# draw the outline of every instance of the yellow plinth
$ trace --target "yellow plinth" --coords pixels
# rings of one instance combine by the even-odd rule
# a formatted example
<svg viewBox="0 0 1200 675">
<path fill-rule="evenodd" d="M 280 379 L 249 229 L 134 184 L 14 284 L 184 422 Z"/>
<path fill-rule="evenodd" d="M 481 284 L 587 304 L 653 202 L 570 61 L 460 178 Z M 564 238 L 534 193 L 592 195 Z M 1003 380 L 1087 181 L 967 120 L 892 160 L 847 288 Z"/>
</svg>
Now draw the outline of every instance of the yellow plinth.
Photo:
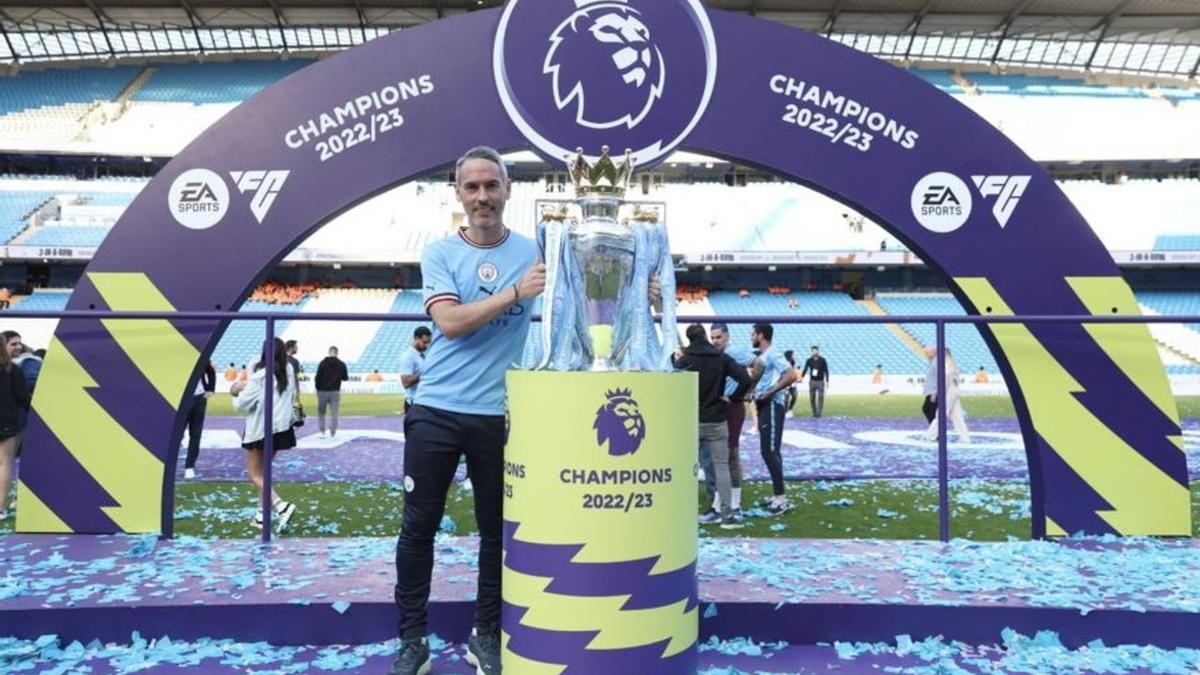
<svg viewBox="0 0 1200 675">
<path fill-rule="evenodd" d="M 506 453 L 505 556 L 503 575 L 503 666 L 505 671 L 530 675 L 572 673 L 695 673 L 699 611 L 696 605 L 697 530 L 696 526 L 697 380 L 692 373 L 570 373 L 513 371 L 507 374 L 511 427 Z"/>
</svg>

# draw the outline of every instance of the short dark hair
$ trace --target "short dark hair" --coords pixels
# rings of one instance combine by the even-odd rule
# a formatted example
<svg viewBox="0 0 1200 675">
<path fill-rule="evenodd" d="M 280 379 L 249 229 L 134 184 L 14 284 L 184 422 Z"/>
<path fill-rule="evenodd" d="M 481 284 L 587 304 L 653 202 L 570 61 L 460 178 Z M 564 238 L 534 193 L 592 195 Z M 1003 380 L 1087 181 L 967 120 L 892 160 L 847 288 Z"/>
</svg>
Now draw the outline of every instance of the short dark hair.
<svg viewBox="0 0 1200 675">
<path fill-rule="evenodd" d="M 338 352 L 338 348 L 335 346 L 330 346 L 329 349 L 329 351 L 334 352 Z"/>
<path fill-rule="evenodd" d="M 724 332 L 728 334 L 730 332 L 727 324 L 723 322 L 713 322 L 711 326 L 710 330 L 718 330 Z"/>
<path fill-rule="evenodd" d="M 15 331 L 7 330 L 2 333 L 5 344 L 6 343 L 14 338 L 21 338 L 21 335 Z"/>
<path fill-rule="evenodd" d="M 287 340 L 285 343 L 285 349 L 289 349 L 293 348 L 297 346 L 297 341 L 293 339 L 294 340 Z"/>
<path fill-rule="evenodd" d="M 795 366 L 794 351 L 792 350 L 785 350 L 783 354 L 786 360 L 793 366 Z"/>
<path fill-rule="evenodd" d="M 503 180 L 507 181 L 509 177 L 507 168 L 499 152 L 495 149 L 489 146 L 480 146 L 476 146 L 466 151 L 455 163 L 455 184 L 459 185 L 462 166 L 468 161 L 474 159 L 482 159 L 490 161 L 498 166 Z"/>
<path fill-rule="evenodd" d="M 813 350 L 818 350 L 820 349 L 819 345 L 813 345 L 810 347 L 810 351 Z"/>
<path fill-rule="evenodd" d="M 707 335 L 705 330 L 701 324 L 690 324 L 686 330 L 686 336 L 688 340 L 694 342 L 707 341 Z"/>
<path fill-rule="evenodd" d="M 413 338 L 418 339 L 424 337 L 431 337 L 433 332 L 427 327 L 422 325 L 416 328 L 413 333 Z"/>
<path fill-rule="evenodd" d="M 753 326 L 753 331 L 763 336 L 768 341 L 773 341 L 773 326 L 768 323 L 755 323 Z"/>
</svg>

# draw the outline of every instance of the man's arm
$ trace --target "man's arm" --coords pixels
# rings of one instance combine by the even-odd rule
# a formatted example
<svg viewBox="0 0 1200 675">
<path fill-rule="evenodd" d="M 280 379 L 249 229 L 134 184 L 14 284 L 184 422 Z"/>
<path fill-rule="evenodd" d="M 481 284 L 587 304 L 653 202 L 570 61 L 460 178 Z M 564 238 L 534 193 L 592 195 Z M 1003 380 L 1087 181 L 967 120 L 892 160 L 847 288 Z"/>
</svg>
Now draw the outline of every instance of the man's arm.
<svg viewBox="0 0 1200 675">
<path fill-rule="evenodd" d="M 339 365 L 341 373 L 341 381 L 349 381 L 348 369 L 345 363 L 339 360 Z"/>
<path fill-rule="evenodd" d="M 786 368 L 777 382 L 759 396 L 757 400 L 768 400 L 776 394 L 792 385 L 797 379 L 794 368 Z"/>
<path fill-rule="evenodd" d="M 799 378 L 801 381 L 808 373 L 810 368 L 809 364 L 811 359 L 805 361 L 803 369 L 800 373 Z"/>
<path fill-rule="evenodd" d="M 444 336 L 451 339 L 470 335 L 520 301 L 532 299 L 541 294 L 545 286 L 545 264 L 537 263 L 528 270 L 520 282 L 512 286 L 500 289 L 495 294 L 475 302 L 463 304 L 452 298 L 437 300 L 428 307 L 429 314 Z"/>
<path fill-rule="evenodd" d="M 738 386 L 730 396 L 730 400 L 743 400 L 746 394 L 752 385 L 752 380 L 750 374 L 733 359 L 726 354 L 724 357 L 726 376 L 731 377 L 737 382 Z"/>
</svg>

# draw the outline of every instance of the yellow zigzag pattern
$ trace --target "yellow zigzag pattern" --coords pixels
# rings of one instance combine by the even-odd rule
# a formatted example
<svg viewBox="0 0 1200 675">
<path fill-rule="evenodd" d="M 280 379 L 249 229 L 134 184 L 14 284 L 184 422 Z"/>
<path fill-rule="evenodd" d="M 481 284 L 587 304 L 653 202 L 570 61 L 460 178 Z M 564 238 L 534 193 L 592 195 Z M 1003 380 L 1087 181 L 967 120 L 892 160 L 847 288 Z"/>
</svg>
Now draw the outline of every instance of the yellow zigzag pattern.
<svg viewBox="0 0 1200 675">
<path fill-rule="evenodd" d="M 992 329 L 1012 367 L 1028 405 L 1034 427 L 1058 455 L 1114 509 L 1097 513 L 1121 534 L 1187 536 L 1191 534 L 1190 493 L 1131 447 L 1071 394 L 1085 391 L 1023 324 L 993 324 Z M 1168 391 L 1149 374 L 1162 367 L 1145 327 L 1131 326 L 1139 331 L 1094 325 L 1087 328 L 1100 344 L 1122 367 L 1143 373 L 1132 380 L 1167 413 L 1177 419 Z M 1092 313 L 1110 313 L 1113 306 L 1128 313 L 1136 313 L 1136 303 L 1125 281 L 1119 278 L 1067 279 Z M 976 307 L 991 307 L 993 315 L 1014 315 L 1011 309 L 986 278 L 960 278 L 956 281 Z M 1051 534 L 1065 534 L 1057 524 L 1048 521 L 1046 530 Z"/>
</svg>

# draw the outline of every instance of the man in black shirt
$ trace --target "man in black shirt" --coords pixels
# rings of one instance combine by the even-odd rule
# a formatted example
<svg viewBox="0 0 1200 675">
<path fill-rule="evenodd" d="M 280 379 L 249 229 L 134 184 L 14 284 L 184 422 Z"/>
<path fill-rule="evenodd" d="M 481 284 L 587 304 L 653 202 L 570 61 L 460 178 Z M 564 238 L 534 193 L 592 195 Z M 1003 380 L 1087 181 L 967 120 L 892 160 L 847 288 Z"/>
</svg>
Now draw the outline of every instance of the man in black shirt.
<svg viewBox="0 0 1200 675">
<path fill-rule="evenodd" d="M 811 356 L 806 362 L 800 377 L 803 379 L 806 374 L 812 374 L 809 381 L 810 403 L 814 419 L 822 417 L 825 393 L 829 377 L 828 365 L 826 359 L 820 355 L 820 347 L 814 344 L 811 348 Z"/>
<path fill-rule="evenodd" d="M 729 450 L 726 411 L 731 399 L 741 400 L 751 385 L 750 375 L 733 359 L 708 341 L 705 329 L 700 324 L 692 324 L 685 333 L 690 343 L 683 352 L 675 357 L 674 364 L 677 369 L 693 371 L 699 374 L 698 400 L 700 453 L 710 453 L 715 475 L 716 490 L 719 496 L 721 512 L 708 511 L 699 518 L 702 523 L 720 522 L 723 529 L 733 529 L 743 526 L 733 513 L 731 506 L 731 483 L 729 465 Z M 737 383 L 737 388 L 729 398 L 724 396 L 726 377 L 733 378 Z M 708 494 L 706 504 L 713 503 L 714 495 Z"/>
<path fill-rule="evenodd" d="M 346 365 L 338 357 L 338 350 L 336 346 L 330 346 L 329 355 L 319 363 L 316 375 L 315 383 L 318 401 L 318 415 L 319 433 L 323 438 L 326 434 L 325 415 L 328 406 L 331 411 L 331 421 L 328 436 L 333 437 L 337 431 L 340 403 L 340 391 L 341 383 L 349 379 Z"/>
</svg>

